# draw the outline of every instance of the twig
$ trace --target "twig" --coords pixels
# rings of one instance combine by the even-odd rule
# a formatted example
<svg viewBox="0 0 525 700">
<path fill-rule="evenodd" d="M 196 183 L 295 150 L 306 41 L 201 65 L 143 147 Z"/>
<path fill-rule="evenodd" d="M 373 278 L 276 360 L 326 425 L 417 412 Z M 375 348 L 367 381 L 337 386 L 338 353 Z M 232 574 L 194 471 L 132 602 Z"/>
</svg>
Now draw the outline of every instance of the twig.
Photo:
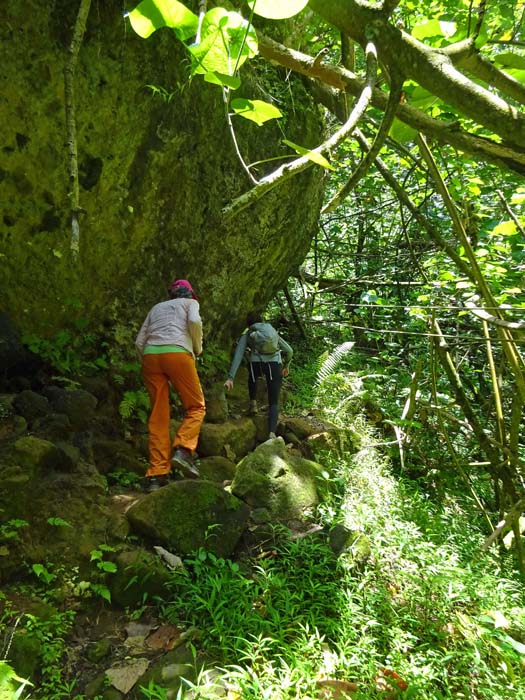
<svg viewBox="0 0 525 700">
<path fill-rule="evenodd" d="M 221 211 L 225 219 L 230 219 L 258 200 L 268 192 L 285 181 L 313 165 L 313 161 L 305 155 L 289 163 L 281 166 L 273 172 L 261 179 L 255 187 L 234 200 Z M 312 153 L 320 155 L 329 151 L 347 138 L 352 132 L 368 106 L 370 101 L 377 68 L 377 61 L 375 48 L 372 43 L 368 43 L 366 51 L 367 59 L 367 77 L 365 86 L 347 122 L 333 135 L 317 148 L 312 149 Z"/>
</svg>

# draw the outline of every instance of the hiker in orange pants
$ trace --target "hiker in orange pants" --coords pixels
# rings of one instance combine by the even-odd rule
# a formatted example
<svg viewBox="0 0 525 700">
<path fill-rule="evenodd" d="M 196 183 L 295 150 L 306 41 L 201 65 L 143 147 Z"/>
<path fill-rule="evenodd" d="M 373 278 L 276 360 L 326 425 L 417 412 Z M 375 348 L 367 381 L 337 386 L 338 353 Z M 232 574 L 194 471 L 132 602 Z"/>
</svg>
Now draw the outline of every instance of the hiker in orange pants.
<svg viewBox="0 0 525 700">
<path fill-rule="evenodd" d="M 150 466 L 146 473 L 146 491 L 151 492 L 167 484 L 172 465 L 189 478 L 198 478 L 199 472 L 193 460 L 205 411 L 205 403 L 194 359 L 202 353 L 202 325 L 197 298 L 188 280 L 176 280 L 170 287 L 170 299 L 154 306 L 147 315 L 135 342 L 138 351 L 142 358 L 143 377 L 150 397 L 151 411 L 149 422 L 149 444 Z M 170 436 L 170 408 L 169 403 L 170 385 L 177 391 L 184 409 L 184 419 L 171 445 Z"/>
</svg>

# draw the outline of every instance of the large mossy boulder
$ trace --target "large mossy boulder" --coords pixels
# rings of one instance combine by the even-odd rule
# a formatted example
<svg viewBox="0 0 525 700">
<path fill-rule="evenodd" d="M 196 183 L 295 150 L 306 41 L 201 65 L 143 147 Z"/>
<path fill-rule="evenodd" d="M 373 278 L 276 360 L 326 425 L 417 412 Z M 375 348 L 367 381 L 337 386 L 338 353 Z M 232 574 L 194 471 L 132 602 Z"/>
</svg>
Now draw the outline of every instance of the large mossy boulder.
<svg viewBox="0 0 525 700">
<path fill-rule="evenodd" d="M 219 556 L 226 557 L 231 555 L 248 522 L 250 510 L 248 506 L 213 482 L 201 480 L 197 481 L 184 480 L 164 487 L 131 506 L 126 514 L 134 531 L 157 544 L 163 545 L 170 551 L 184 555 L 192 553 L 202 546 Z"/>
<path fill-rule="evenodd" d="M 259 520 L 264 519 L 268 521 L 285 523 L 296 520 L 307 520 L 312 510 L 319 502 L 320 498 L 318 489 L 319 481 L 322 477 L 323 467 L 287 449 L 281 437 L 264 442 L 252 453 L 246 456 L 237 466 L 236 474 L 231 487 L 232 493 L 250 505 L 257 514 Z"/>
<path fill-rule="evenodd" d="M 95 320 L 100 327 L 120 323 L 120 336 L 130 320 L 139 325 L 151 305 L 164 297 L 168 283 L 177 276 L 191 279 L 200 297 L 207 337 L 229 338 L 250 309 L 263 307 L 304 259 L 316 228 L 323 190 L 323 170 L 316 165 L 284 183 L 229 221 L 224 218 L 222 208 L 252 186 L 238 158 L 225 115 L 221 88 L 198 77 L 188 81 L 188 54 L 170 29 L 160 29 L 145 41 L 133 32 L 120 0 L 92 3 L 74 77 L 79 183 L 80 255 L 74 260 L 70 250 L 72 227 L 70 168 L 64 94 L 64 74 L 79 4 L 70 0 L 33 0 L 30 13 L 20 0 L 6 0 L 1 7 L 0 54 L 5 88 L 0 106 L 3 146 L 0 152 L 0 208 L 4 216 L 0 241 L 0 307 L 26 331 L 49 335 L 67 325 L 71 344 L 90 342 L 78 332 L 78 321 Z M 309 148 L 323 140 L 320 114 L 301 80 L 290 74 L 287 92 L 282 90 L 277 68 L 256 59 L 242 67 L 242 85 L 235 96 L 270 100 L 275 92 L 285 125 L 271 122 L 263 126 L 235 117 L 235 133 L 240 152 L 248 163 L 260 162 L 254 173 L 258 179 L 280 165 L 276 157 L 290 158 L 290 149 L 282 143 L 284 127 L 287 139 Z M 197 0 L 185 3 L 198 13 Z M 128 342 L 137 328 L 130 328 Z"/>
<path fill-rule="evenodd" d="M 217 424 L 203 424 L 200 434 L 197 451 L 201 457 L 221 456 L 235 462 L 239 460 L 255 447 L 257 431 L 254 422 L 249 418 L 242 418 L 238 420 L 232 420 Z"/>
</svg>

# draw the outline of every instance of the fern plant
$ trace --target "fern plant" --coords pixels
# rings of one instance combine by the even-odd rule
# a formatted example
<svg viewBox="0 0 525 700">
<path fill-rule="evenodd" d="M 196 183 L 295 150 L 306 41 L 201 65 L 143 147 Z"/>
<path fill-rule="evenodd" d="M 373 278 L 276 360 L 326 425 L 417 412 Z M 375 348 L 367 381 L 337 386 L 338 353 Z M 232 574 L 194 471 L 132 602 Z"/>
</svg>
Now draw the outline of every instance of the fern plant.
<svg viewBox="0 0 525 700">
<path fill-rule="evenodd" d="M 124 396 L 119 405 L 119 412 L 121 417 L 127 421 L 135 418 L 143 423 L 147 422 L 149 413 L 150 405 L 148 393 L 143 389 L 139 389 L 134 391 L 130 390 L 124 392 Z"/>
<path fill-rule="evenodd" d="M 322 360 L 317 372 L 316 381 L 316 387 L 318 388 L 321 384 L 324 381 L 335 372 L 341 362 L 345 357 L 351 351 L 355 344 L 353 341 L 348 341 L 339 345 Z"/>
</svg>

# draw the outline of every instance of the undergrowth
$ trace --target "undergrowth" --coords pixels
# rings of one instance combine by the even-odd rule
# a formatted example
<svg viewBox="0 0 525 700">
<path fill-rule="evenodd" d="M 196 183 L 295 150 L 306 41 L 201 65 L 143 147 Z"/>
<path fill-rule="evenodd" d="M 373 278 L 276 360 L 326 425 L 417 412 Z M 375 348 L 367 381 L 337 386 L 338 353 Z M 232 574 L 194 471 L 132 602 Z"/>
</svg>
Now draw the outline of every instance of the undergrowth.
<svg viewBox="0 0 525 700">
<path fill-rule="evenodd" d="M 328 376 L 316 404 L 335 423 L 359 433 L 358 451 L 333 460 L 330 466 L 334 488 L 319 508 L 318 518 L 325 532 L 292 541 L 279 532 L 254 561 L 241 563 L 218 558 L 203 550 L 187 563 L 187 573 L 173 578 L 173 600 L 164 610 L 170 621 L 196 627 L 203 632 L 198 649 L 217 666 L 212 674 L 203 671 L 196 684 L 187 683 L 178 696 L 213 700 L 228 690 L 230 698 L 286 700 L 328 697 L 326 683 L 344 682 L 353 699 L 390 698 L 497 700 L 525 700 L 525 600 L 520 580 L 503 572 L 506 565 L 495 548 L 481 554 L 485 536 L 474 507 L 458 485 L 451 484 L 444 497 L 433 500 L 411 479 L 394 473 L 382 447 L 382 438 L 358 409 L 369 397 L 360 378 L 347 372 L 338 377 Z M 337 523 L 368 538 L 371 556 L 359 565 L 343 556 L 337 558 L 326 542 L 326 531 Z"/>
</svg>

